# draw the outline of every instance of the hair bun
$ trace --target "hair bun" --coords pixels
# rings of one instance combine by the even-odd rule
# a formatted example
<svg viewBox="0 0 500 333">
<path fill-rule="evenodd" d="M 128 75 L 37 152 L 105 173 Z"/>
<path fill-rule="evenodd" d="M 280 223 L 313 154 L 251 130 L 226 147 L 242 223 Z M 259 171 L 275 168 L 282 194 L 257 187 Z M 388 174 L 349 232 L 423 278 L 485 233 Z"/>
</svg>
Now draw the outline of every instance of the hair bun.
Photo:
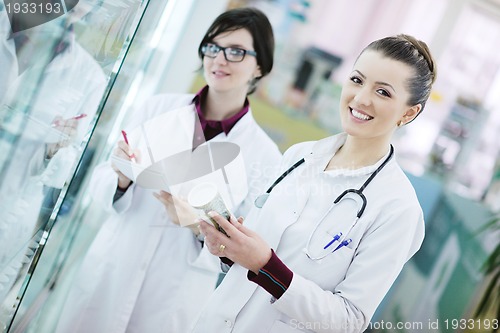
<svg viewBox="0 0 500 333">
<path fill-rule="evenodd" d="M 437 69 L 435 65 L 435 61 L 431 54 L 430 50 L 427 44 L 423 41 L 419 40 L 412 36 L 404 34 L 398 35 L 398 36 L 406 41 L 412 45 L 425 60 L 427 62 L 432 79 L 432 83 L 434 83 L 436 79 L 437 75 Z"/>
</svg>

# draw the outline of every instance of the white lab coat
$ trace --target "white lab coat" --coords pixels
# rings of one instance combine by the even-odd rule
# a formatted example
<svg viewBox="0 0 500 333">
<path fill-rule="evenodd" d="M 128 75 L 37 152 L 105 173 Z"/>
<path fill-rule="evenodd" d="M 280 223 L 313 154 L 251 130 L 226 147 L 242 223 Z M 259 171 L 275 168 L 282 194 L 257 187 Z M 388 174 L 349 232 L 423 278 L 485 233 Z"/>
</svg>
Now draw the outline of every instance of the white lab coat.
<svg viewBox="0 0 500 333">
<path fill-rule="evenodd" d="M 22 133 L 14 133 L 19 135 L 16 148 L 9 168 L 7 172 L 8 176 L 2 187 L 0 194 L 5 194 L 7 198 L 20 190 L 30 177 L 40 175 L 45 169 L 45 143 L 53 143 L 63 139 L 59 132 L 53 129 L 51 125 L 55 117 L 69 118 L 83 112 L 88 116 L 78 121 L 77 134 L 71 143 L 78 148 L 89 129 L 90 124 L 93 120 L 107 84 L 107 79 L 101 67 L 73 37 L 70 46 L 45 67 L 32 67 L 21 74 L 11 83 L 2 103 L 0 112 L 19 114 L 24 110 L 14 108 L 14 111 L 6 111 L 30 97 L 29 114 L 27 118 L 21 118 L 27 124 Z M 51 172 L 59 177 L 63 174 L 66 179 L 71 171 L 72 164 Z M 39 82 L 31 82 L 40 75 L 43 79 Z M 32 208 L 38 214 L 37 207 Z"/>
<path fill-rule="evenodd" d="M 117 186 L 117 177 L 109 163 L 96 167 L 91 185 L 91 192 L 95 199 L 109 208 L 111 215 L 101 228 L 91 246 L 80 268 L 63 310 L 57 332 L 91 332 L 95 333 L 142 332 L 186 332 L 206 299 L 214 290 L 219 273 L 219 263 L 206 250 L 202 251 L 201 244 L 189 229 L 177 226 L 168 219 L 164 206 L 153 195 L 154 190 L 147 190 L 132 184 L 122 198 L 112 204 L 113 197 Z M 257 124 L 250 111 L 235 124 L 227 137 L 223 132 L 210 141 L 234 142 L 240 146 L 247 171 L 249 194 L 235 211 L 235 215 L 246 214 L 255 197 L 262 189 L 273 167 L 278 168 L 281 155 L 276 145 Z M 139 119 L 133 120 L 131 128 L 161 113 L 189 105 L 194 95 L 160 95 L 153 98 L 140 112 Z M 192 140 L 194 128 L 195 105 L 190 111 L 183 110 L 185 115 L 179 124 L 165 124 L 190 128 L 186 135 Z M 164 133 L 168 141 L 168 127 Z"/>
<path fill-rule="evenodd" d="M 256 284 L 247 280 L 247 270 L 236 264 L 232 266 L 222 283 L 212 295 L 202 312 L 193 331 L 197 333 L 252 332 L 361 332 L 366 328 L 375 310 L 408 259 L 419 249 L 424 237 L 423 215 L 413 188 L 393 157 L 384 168 L 364 190 L 368 202 L 365 212 L 349 234 L 353 242 L 319 261 L 314 261 L 306 257 L 303 249 L 321 217 L 338 195 L 348 188 L 358 188 L 384 159 L 372 166 L 356 170 L 337 170 L 328 174 L 323 171 L 331 157 L 344 142 L 347 135 L 341 134 L 323 140 L 295 145 L 286 152 L 283 159 L 283 171 L 304 156 L 307 162 L 286 177 L 273 191 L 262 209 L 252 209 L 245 223 L 258 232 L 276 252 L 278 256 L 294 273 L 291 284 L 284 294 L 275 302 L 270 294 Z M 343 208 L 333 209 L 317 230 L 328 229 L 333 236 L 340 231 L 347 231 L 357 211 L 353 200 L 347 200 Z M 309 249 L 323 249 L 324 242 L 316 242 L 319 233 L 314 233 Z"/>
<path fill-rule="evenodd" d="M 0 106 L 0 119 L 6 115 L 20 114 L 22 110 L 10 107 L 27 102 L 30 98 L 29 116 L 37 121 L 28 122 L 22 133 L 9 133 L 18 135 L 18 139 L 13 143 L 6 139 L 1 141 L 2 148 L 10 148 L 10 144 L 15 144 L 15 150 L 8 157 L 10 161 L 2 176 L 0 195 L 0 274 L 6 277 L 0 284 L 0 302 L 4 298 L 16 277 L 18 269 L 25 260 L 26 245 L 37 230 L 36 225 L 44 197 L 43 185 L 61 188 L 68 179 L 80 153 L 75 147 L 61 148 L 49 162 L 45 160 L 45 140 L 50 131 L 57 138 L 57 132 L 50 126 L 55 116 L 68 118 L 79 113 L 87 113 L 87 117 L 80 120 L 78 124 L 78 133 L 72 143 L 79 147 L 96 112 L 107 82 L 106 76 L 99 65 L 79 44 L 72 40 L 72 44 L 45 67 L 31 67 L 8 83 L 9 88 Z M 44 78 L 40 82 L 34 81 L 40 74 Z M 9 126 L 8 122 L 1 125 Z"/>
</svg>

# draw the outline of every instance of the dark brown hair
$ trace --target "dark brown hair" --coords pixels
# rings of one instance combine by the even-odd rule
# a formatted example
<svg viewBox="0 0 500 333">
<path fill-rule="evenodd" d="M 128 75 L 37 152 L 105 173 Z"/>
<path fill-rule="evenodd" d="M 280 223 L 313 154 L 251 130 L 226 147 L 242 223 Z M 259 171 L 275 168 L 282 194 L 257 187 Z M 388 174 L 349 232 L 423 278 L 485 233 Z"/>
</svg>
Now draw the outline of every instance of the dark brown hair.
<svg viewBox="0 0 500 333">
<path fill-rule="evenodd" d="M 410 93 L 410 97 L 407 103 L 411 106 L 421 104 L 423 109 L 430 95 L 432 87 L 437 75 L 437 70 L 435 62 L 426 43 L 415 38 L 409 35 L 400 34 L 395 36 L 387 37 L 377 40 L 369 44 L 361 53 L 367 50 L 372 50 L 380 52 L 386 57 L 402 62 L 410 66 L 414 71 L 414 76 L 409 79 L 407 87 Z"/>
<path fill-rule="evenodd" d="M 248 95 L 255 91 L 257 82 L 271 71 L 273 67 L 273 60 L 275 43 L 272 27 L 266 15 L 261 11 L 255 8 L 246 7 L 244 8 L 238 8 L 227 11 L 219 15 L 208 29 L 205 35 L 199 45 L 198 50 L 198 54 L 201 60 L 204 56 L 201 50 L 202 46 L 207 43 L 212 42 L 215 37 L 226 32 L 242 29 L 246 29 L 252 36 L 254 49 L 257 54 L 256 59 L 261 71 L 262 76 L 254 79 L 249 90 Z"/>
</svg>

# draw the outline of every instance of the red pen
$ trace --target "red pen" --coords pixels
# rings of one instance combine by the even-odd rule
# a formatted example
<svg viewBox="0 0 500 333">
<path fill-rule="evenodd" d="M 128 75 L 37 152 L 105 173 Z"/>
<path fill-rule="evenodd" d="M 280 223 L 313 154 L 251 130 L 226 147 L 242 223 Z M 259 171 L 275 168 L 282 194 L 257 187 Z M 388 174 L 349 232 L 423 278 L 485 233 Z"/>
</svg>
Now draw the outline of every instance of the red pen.
<svg viewBox="0 0 500 333">
<path fill-rule="evenodd" d="M 70 118 L 62 120 L 57 120 L 52 123 L 53 128 L 54 127 L 57 126 L 60 126 L 62 122 L 65 122 L 71 120 L 78 120 L 83 118 L 87 116 L 87 114 L 83 113 L 79 114 L 78 114 Z"/>
<path fill-rule="evenodd" d="M 87 114 L 83 113 L 82 114 L 78 114 L 71 118 L 69 119 L 73 119 L 77 120 L 83 118 L 87 116 Z"/>
<path fill-rule="evenodd" d="M 123 129 L 121 132 L 123 137 L 126 144 L 130 146 L 128 141 L 127 134 Z M 133 153 L 129 156 L 134 163 L 135 161 L 135 154 Z"/>
</svg>

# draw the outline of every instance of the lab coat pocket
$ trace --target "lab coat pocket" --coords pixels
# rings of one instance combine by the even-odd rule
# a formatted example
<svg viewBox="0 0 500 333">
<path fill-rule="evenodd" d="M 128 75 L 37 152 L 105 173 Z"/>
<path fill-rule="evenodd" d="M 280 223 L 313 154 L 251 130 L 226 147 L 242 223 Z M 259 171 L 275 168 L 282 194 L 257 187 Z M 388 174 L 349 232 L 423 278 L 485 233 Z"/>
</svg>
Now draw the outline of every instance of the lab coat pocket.
<svg viewBox="0 0 500 333">
<path fill-rule="evenodd" d="M 273 324 L 269 332 L 270 333 L 298 333 L 302 332 L 306 333 L 312 331 L 306 330 L 302 330 L 299 328 L 303 325 L 300 322 L 296 321 L 292 322 L 289 324 L 279 320 L 276 320 Z"/>
<path fill-rule="evenodd" d="M 304 265 L 303 263 L 304 271 L 302 274 L 304 277 L 316 282 L 322 289 L 329 290 L 333 290 L 337 284 L 341 282 L 344 278 L 348 268 L 353 260 L 355 250 L 345 246 L 326 256 L 325 258 L 318 260 L 313 260 L 306 257 Z"/>
</svg>

